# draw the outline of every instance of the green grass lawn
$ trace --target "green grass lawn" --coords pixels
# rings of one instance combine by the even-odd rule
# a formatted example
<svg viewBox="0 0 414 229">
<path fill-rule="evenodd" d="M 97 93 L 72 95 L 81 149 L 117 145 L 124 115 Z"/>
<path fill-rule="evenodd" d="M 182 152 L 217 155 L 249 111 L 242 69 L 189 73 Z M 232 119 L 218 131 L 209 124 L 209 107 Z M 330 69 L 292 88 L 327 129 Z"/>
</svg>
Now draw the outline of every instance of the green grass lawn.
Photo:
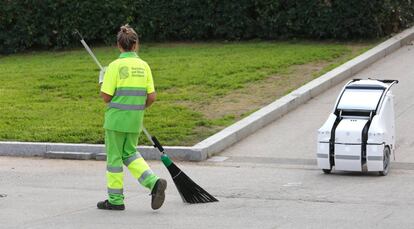
<svg viewBox="0 0 414 229">
<path fill-rule="evenodd" d="M 139 56 L 150 64 L 152 69 L 158 97 L 157 101 L 146 113 L 145 123 L 148 129 L 166 145 L 192 145 L 233 123 L 255 110 L 310 80 L 337 62 L 346 60 L 370 46 L 366 44 L 322 43 L 301 41 L 296 43 L 284 42 L 201 43 L 146 44 L 140 49 Z M 103 132 L 102 125 L 105 106 L 98 95 L 99 89 L 97 84 L 98 68 L 84 49 L 80 49 L 56 52 L 34 52 L 0 57 L 0 140 L 37 141 L 85 143 L 103 143 Z M 119 51 L 114 47 L 92 47 L 103 65 L 107 65 L 119 55 Z M 313 71 L 300 70 L 300 66 L 311 66 L 316 65 L 321 66 Z M 276 86 L 269 89 L 269 81 Z M 266 89 L 268 94 L 262 94 Z M 307 77 L 301 75 L 306 72 Z"/>
</svg>

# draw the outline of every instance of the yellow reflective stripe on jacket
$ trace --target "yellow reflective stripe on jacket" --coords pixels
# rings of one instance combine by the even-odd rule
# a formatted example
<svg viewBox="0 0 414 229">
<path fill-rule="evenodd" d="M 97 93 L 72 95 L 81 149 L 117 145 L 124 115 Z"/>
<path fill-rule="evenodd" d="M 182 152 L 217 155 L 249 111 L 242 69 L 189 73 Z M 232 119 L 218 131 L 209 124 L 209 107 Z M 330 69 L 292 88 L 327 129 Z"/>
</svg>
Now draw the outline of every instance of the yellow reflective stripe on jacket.
<svg viewBox="0 0 414 229">
<path fill-rule="evenodd" d="M 146 90 L 128 89 L 117 89 L 115 93 L 115 96 L 147 96 L 147 94 Z"/>
<path fill-rule="evenodd" d="M 109 108 L 114 108 L 122 110 L 144 110 L 147 97 L 146 90 L 145 88 L 135 87 L 137 88 L 131 87 L 127 87 L 125 88 L 117 88 L 113 97 L 111 101 L 108 105 Z"/>
<path fill-rule="evenodd" d="M 123 104 L 111 102 L 108 105 L 109 108 L 114 108 L 122 110 L 143 110 L 145 109 L 145 105 L 133 105 Z"/>
</svg>

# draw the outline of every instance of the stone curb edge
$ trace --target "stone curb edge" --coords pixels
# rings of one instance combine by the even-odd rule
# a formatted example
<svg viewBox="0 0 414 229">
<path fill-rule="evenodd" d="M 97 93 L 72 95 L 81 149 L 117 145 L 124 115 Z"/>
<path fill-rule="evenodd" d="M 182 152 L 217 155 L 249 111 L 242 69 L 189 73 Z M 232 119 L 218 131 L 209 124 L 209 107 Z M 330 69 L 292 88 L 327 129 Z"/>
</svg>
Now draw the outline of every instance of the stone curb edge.
<svg viewBox="0 0 414 229">
<path fill-rule="evenodd" d="M 36 156 L 49 158 L 70 159 L 74 159 L 85 160 L 89 159 L 104 160 L 106 159 L 105 150 L 105 146 L 102 144 L 76 144 L 58 143 L 36 142 L 20 142 L 4 141 L 0 143 L 0 156 L 36 157 Z M 169 156 L 175 159 L 189 161 L 201 161 L 206 159 L 201 151 L 194 148 L 194 147 L 166 146 L 165 149 Z M 146 160 L 157 160 L 160 158 L 160 154 L 157 149 L 149 146 L 141 146 L 136 148 Z"/>
<path fill-rule="evenodd" d="M 330 71 L 279 99 L 255 112 L 243 119 L 191 147 L 182 147 L 178 146 L 164 147 L 169 156 L 175 159 L 189 161 L 202 161 L 218 153 L 267 125 L 316 96 L 361 71 L 375 62 L 392 53 L 410 42 L 414 39 L 414 26 L 396 35 L 359 56 Z M 87 159 L 106 160 L 105 147 L 101 144 L 76 144 L 52 143 L 15 142 L 0 142 L 0 156 L 37 156 L 50 158 L 71 159 L 78 159 L 83 160 Z M 160 156 L 159 152 L 155 148 L 148 146 L 136 147 L 143 157 L 148 160 L 158 160 Z"/>
</svg>

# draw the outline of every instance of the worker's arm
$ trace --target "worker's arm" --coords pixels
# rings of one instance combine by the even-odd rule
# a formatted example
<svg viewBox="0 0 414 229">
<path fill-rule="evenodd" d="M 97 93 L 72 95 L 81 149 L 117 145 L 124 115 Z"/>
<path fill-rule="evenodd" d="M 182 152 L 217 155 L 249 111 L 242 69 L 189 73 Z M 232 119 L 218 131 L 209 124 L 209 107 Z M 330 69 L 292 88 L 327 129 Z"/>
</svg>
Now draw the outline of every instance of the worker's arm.
<svg viewBox="0 0 414 229">
<path fill-rule="evenodd" d="M 117 67 L 111 64 L 104 70 L 103 69 L 104 73 L 103 81 L 101 85 L 100 95 L 102 99 L 103 99 L 105 103 L 109 103 L 111 101 L 113 96 L 115 92 L 117 82 Z"/>
<path fill-rule="evenodd" d="M 156 99 L 156 94 L 153 79 L 151 70 L 149 66 L 147 65 L 146 65 L 147 81 L 147 97 L 145 107 L 147 108 L 151 106 L 155 101 Z"/>
<path fill-rule="evenodd" d="M 104 101 L 105 103 L 109 103 L 111 100 L 113 96 L 107 94 L 101 91 L 100 94 L 100 95 Z"/>
<path fill-rule="evenodd" d="M 155 102 L 156 98 L 156 92 L 154 92 L 147 95 L 147 97 L 145 107 L 147 108 L 149 107 Z"/>
</svg>

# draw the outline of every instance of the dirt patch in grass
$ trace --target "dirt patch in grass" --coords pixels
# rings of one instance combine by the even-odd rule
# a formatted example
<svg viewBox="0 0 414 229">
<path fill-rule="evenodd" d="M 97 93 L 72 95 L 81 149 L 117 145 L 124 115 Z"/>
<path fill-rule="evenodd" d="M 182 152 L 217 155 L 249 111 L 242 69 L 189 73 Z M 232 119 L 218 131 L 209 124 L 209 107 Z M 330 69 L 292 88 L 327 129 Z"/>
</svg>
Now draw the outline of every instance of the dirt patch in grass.
<svg viewBox="0 0 414 229">
<path fill-rule="evenodd" d="M 230 94 L 224 96 L 207 104 L 187 104 L 195 110 L 202 113 L 208 119 L 218 119 L 229 115 L 233 116 L 237 120 L 253 112 L 296 89 L 310 81 L 318 77 L 325 72 L 333 68 L 343 62 L 350 59 L 350 57 L 356 56 L 368 48 L 368 45 L 360 44 L 347 46 L 352 51 L 332 61 L 318 62 L 314 62 L 302 65 L 291 66 L 286 73 L 274 75 L 268 77 L 262 80 L 250 83 L 247 87 L 235 90 Z"/>
<path fill-rule="evenodd" d="M 290 69 L 289 73 L 270 76 L 263 80 L 252 83 L 245 88 L 236 90 L 230 94 L 211 102 L 208 106 L 202 106 L 196 107 L 196 110 L 204 114 L 209 119 L 217 119 L 227 115 L 234 115 L 236 119 L 241 117 L 270 103 L 313 79 L 313 74 L 320 71 L 329 64 L 326 63 L 312 63 L 304 65 L 295 66 Z"/>
</svg>

